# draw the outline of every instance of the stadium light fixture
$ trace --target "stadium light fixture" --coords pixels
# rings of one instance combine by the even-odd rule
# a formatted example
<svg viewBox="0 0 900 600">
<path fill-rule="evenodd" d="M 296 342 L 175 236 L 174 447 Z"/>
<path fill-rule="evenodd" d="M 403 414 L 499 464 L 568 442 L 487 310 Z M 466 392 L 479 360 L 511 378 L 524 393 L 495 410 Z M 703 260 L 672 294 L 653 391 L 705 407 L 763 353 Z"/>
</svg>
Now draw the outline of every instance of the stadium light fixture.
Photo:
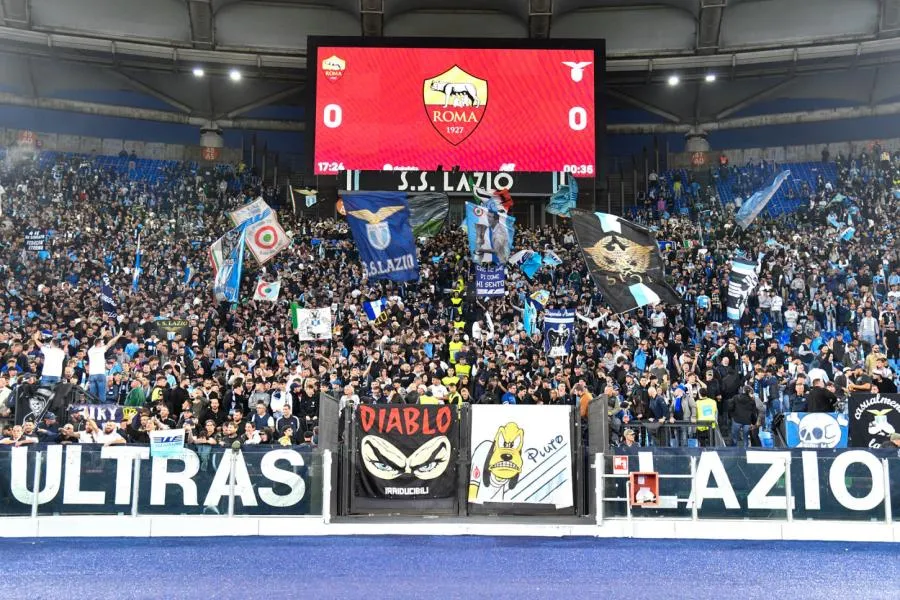
<svg viewBox="0 0 900 600">
<path fill-rule="evenodd" d="M 241 73 L 240 71 L 236 69 L 232 69 L 229 73 L 229 78 L 233 81 L 240 81 L 242 77 Z"/>
<path fill-rule="evenodd" d="M 716 81 L 716 75 L 713 73 L 709 73 L 705 75 L 705 80 L 707 83 L 711 83 Z"/>
<path fill-rule="evenodd" d="M 669 86 L 677 86 L 680 82 L 680 77 L 677 75 L 670 75 L 667 80 Z"/>
<path fill-rule="evenodd" d="M 194 67 L 192 72 L 195 78 L 202 78 L 205 74 L 205 72 L 203 68 L 199 67 Z"/>
</svg>

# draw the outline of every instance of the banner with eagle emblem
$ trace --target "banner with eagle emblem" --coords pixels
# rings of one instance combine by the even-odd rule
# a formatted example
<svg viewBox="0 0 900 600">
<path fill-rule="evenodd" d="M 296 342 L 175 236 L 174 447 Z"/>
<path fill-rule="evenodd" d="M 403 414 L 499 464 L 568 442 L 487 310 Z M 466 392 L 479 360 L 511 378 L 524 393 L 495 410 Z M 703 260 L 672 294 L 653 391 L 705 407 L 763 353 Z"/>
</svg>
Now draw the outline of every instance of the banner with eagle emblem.
<svg viewBox="0 0 900 600">
<path fill-rule="evenodd" d="M 544 351 L 550 358 L 561 357 L 570 354 L 574 335 L 575 311 L 570 309 L 550 309 L 545 312 L 543 325 Z"/>
<path fill-rule="evenodd" d="M 656 239 L 647 228 L 610 214 L 576 209 L 571 211 L 573 227 L 586 263 L 594 281 L 602 291 L 605 300 L 616 313 L 623 313 L 646 305 L 665 304 L 681 304 L 681 299 L 665 280 L 665 269 Z"/>
<path fill-rule="evenodd" d="M 360 258 L 365 272 L 369 280 L 388 279 L 395 281 L 417 281 L 419 276 L 415 245 L 410 219 L 410 213 L 407 194 L 402 192 L 347 192 L 343 198 L 347 220 L 360 254 Z"/>
</svg>

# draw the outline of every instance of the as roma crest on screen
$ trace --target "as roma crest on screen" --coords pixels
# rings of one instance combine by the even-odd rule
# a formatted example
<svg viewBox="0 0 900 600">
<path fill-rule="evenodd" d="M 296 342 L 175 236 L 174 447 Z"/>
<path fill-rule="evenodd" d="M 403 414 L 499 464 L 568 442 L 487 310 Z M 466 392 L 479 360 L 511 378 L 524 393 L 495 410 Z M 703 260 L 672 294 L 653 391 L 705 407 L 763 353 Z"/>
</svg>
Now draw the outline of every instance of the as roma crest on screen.
<svg viewBox="0 0 900 600">
<path fill-rule="evenodd" d="M 322 61 L 322 69 L 325 76 L 329 81 L 333 83 L 339 80 L 343 75 L 346 68 L 346 62 L 335 54 Z"/>
<path fill-rule="evenodd" d="M 488 82 L 468 73 L 455 64 L 448 70 L 424 81 L 423 98 L 427 117 L 437 132 L 452 145 L 458 145 L 466 139 L 477 129 L 484 115 L 488 100 Z"/>
</svg>

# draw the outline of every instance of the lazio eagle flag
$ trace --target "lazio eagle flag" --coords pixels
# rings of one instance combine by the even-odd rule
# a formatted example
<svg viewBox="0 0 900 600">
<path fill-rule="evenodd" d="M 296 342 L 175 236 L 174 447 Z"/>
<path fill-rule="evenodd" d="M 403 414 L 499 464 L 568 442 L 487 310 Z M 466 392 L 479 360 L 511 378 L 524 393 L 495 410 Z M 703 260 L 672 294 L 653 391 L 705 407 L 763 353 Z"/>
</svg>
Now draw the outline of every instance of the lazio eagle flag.
<svg viewBox="0 0 900 600">
<path fill-rule="evenodd" d="M 606 301 L 616 313 L 622 313 L 647 305 L 654 305 L 659 303 L 680 304 L 681 299 L 665 280 L 664 266 L 657 241 L 648 229 L 619 217 L 605 213 L 595 213 L 576 209 L 571 211 L 573 227 L 590 273 L 595 282 L 602 291 Z"/>
<path fill-rule="evenodd" d="M 411 225 L 407 194 L 402 192 L 348 192 L 343 195 L 344 209 L 354 239 L 358 248 L 364 270 L 369 280 L 388 279 L 395 281 L 418 281 L 419 275 L 415 244 Z"/>
</svg>

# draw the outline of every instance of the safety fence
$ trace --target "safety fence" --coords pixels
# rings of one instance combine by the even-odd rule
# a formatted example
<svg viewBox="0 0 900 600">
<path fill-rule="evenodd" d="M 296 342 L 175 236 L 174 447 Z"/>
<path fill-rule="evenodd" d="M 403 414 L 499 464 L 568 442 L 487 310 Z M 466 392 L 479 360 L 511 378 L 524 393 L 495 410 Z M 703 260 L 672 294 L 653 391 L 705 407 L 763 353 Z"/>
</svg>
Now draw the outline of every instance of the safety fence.
<svg viewBox="0 0 900 600">
<path fill-rule="evenodd" d="M 0 516 L 37 517 L 60 515 L 310 516 L 329 524 L 334 518 L 378 515 L 400 521 L 409 517 L 442 516 L 465 520 L 476 516 L 515 516 L 534 524 L 571 523 L 590 525 L 618 519 L 727 519 L 872 521 L 885 523 L 900 522 L 900 454 L 899 449 L 746 449 L 715 447 L 624 446 L 612 453 L 598 453 L 586 442 L 577 413 L 571 406 L 465 406 L 377 405 L 345 410 L 334 426 L 319 429 L 323 448 L 264 446 L 226 448 L 203 445 L 187 448 L 177 457 L 150 456 L 150 447 L 137 445 L 70 445 L 0 446 Z"/>
</svg>

